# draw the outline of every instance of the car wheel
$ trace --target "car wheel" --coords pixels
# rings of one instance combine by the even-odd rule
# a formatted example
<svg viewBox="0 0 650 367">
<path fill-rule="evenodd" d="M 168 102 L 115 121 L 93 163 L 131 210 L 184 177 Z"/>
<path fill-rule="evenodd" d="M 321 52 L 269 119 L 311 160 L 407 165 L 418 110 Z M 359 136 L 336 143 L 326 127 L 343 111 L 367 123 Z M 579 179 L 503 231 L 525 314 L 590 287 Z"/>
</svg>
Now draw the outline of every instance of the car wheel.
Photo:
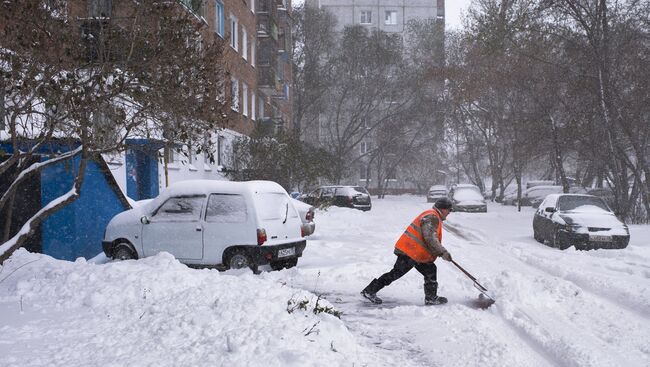
<svg viewBox="0 0 650 367">
<path fill-rule="evenodd" d="M 297 264 L 298 258 L 293 258 L 295 259 L 291 259 L 280 261 L 275 261 L 270 263 L 271 268 L 274 270 L 281 270 L 284 268 L 288 269 L 296 266 Z"/>
<path fill-rule="evenodd" d="M 228 262 L 228 267 L 231 269 L 240 269 L 245 268 L 250 266 L 252 262 L 248 256 L 242 251 L 236 251 L 229 257 Z"/>
<path fill-rule="evenodd" d="M 117 245 L 117 248 L 113 255 L 113 259 L 118 260 L 126 260 L 135 259 L 136 257 L 132 250 L 130 249 L 128 245 L 127 245 L 123 243 Z"/>
</svg>

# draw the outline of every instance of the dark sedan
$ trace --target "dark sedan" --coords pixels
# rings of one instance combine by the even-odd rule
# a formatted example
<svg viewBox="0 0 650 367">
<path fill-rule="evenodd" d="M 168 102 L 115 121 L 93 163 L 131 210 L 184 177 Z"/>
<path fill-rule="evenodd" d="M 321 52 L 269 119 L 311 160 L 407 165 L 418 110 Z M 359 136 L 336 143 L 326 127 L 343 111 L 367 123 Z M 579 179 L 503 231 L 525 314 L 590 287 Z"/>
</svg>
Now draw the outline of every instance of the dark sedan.
<svg viewBox="0 0 650 367">
<path fill-rule="evenodd" d="M 627 247 L 630 238 L 628 227 L 620 220 L 616 216 L 602 199 L 591 195 L 567 194 L 551 194 L 543 201 L 534 215 L 533 224 L 534 238 L 538 241 L 563 250 L 573 246 L 577 249 L 584 250 L 602 248 L 619 249 Z"/>
<path fill-rule="evenodd" d="M 317 207 L 333 205 L 333 206 L 348 207 L 358 209 L 363 211 L 367 211 L 371 210 L 371 200 L 370 195 L 364 187 L 358 186 L 323 186 L 314 190 L 300 200 Z"/>
</svg>

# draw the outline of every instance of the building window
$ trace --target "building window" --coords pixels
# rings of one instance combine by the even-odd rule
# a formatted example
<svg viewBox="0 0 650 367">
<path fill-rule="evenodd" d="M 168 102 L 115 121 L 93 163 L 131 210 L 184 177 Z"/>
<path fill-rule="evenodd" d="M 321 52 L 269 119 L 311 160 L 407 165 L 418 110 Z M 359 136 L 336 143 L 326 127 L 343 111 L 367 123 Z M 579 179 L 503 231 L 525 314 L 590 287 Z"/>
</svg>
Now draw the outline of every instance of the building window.
<svg viewBox="0 0 650 367">
<path fill-rule="evenodd" d="M 390 11 L 385 11 L 385 24 L 388 25 L 396 25 L 397 23 L 397 11 L 389 10 Z"/>
<path fill-rule="evenodd" d="M 366 166 L 362 164 L 361 163 L 359 172 L 360 180 L 363 181 L 368 181 L 369 179 L 368 174 L 368 170 Z"/>
<path fill-rule="evenodd" d="M 169 145 L 164 148 L 165 159 L 168 164 L 173 164 L 175 161 L 175 154 L 173 145 Z"/>
<path fill-rule="evenodd" d="M 372 22 L 372 11 L 361 11 L 360 14 L 360 23 L 363 24 L 371 24 Z"/>
<path fill-rule="evenodd" d="M 253 92 L 251 94 L 251 119 L 256 120 L 256 94 L 257 93 Z"/>
<path fill-rule="evenodd" d="M 235 111 L 239 112 L 239 81 L 235 78 L 231 79 L 231 109 Z"/>
<path fill-rule="evenodd" d="M 224 37 L 224 25 L 225 21 L 224 14 L 224 5 L 222 1 L 220 0 L 215 0 L 215 31 L 219 36 Z"/>
<path fill-rule="evenodd" d="M 238 22 L 237 18 L 232 15 L 230 17 L 230 26 L 231 24 L 230 30 L 231 34 L 230 35 L 230 43 L 231 47 L 237 51 L 238 51 Z"/>
<path fill-rule="evenodd" d="M 251 58 L 250 62 L 253 67 L 255 66 L 255 58 L 256 40 L 254 36 L 251 41 L 250 50 L 251 48 Z"/>
<path fill-rule="evenodd" d="M 248 58 L 248 39 L 247 32 L 243 26 L 241 30 L 242 34 L 241 33 L 242 41 L 242 56 L 246 61 Z"/>
<path fill-rule="evenodd" d="M 242 113 L 244 116 L 248 116 L 248 88 L 247 84 L 242 82 Z"/>
<path fill-rule="evenodd" d="M 258 98 L 258 107 L 259 115 L 258 113 L 259 118 L 263 118 L 265 117 L 264 100 L 261 95 Z"/>
<path fill-rule="evenodd" d="M 372 148 L 372 144 L 373 143 L 369 142 L 362 141 L 360 144 L 360 153 L 363 154 L 367 154 Z"/>
<path fill-rule="evenodd" d="M 396 170 L 395 168 L 391 168 L 393 169 L 389 169 L 386 173 L 386 177 L 385 180 L 390 181 L 397 181 Z"/>
</svg>

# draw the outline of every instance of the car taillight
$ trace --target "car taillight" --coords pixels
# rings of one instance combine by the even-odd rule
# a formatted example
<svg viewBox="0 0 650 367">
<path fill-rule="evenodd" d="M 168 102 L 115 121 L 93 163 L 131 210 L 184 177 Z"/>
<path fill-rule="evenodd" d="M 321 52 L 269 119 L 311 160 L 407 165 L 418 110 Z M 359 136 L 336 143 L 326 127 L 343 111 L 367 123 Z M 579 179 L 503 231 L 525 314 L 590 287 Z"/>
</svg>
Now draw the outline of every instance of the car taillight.
<svg viewBox="0 0 650 367">
<path fill-rule="evenodd" d="M 263 243 L 267 241 L 267 237 L 265 229 L 257 229 L 257 241 L 258 245 L 262 245 Z"/>
<path fill-rule="evenodd" d="M 348 198 L 348 203 L 352 204 L 353 202 L 353 197 L 348 197 L 347 200 Z"/>
<path fill-rule="evenodd" d="M 300 229 L 301 229 L 301 237 L 305 237 L 304 229 L 302 225 Z"/>
</svg>

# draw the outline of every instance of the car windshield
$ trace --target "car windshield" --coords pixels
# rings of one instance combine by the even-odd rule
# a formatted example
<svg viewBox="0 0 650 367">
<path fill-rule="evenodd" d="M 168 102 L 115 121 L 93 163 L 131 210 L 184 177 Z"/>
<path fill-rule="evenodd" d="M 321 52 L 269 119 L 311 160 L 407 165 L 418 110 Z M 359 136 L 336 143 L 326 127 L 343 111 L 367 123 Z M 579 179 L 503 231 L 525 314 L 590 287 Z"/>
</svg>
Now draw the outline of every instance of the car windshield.
<svg viewBox="0 0 650 367">
<path fill-rule="evenodd" d="M 561 196 L 558 201 L 558 209 L 561 211 L 581 211 L 579 212 L 595 211 L 600 212 L 605 211 L 609 212 L 609 208 L 607 206 L 600 198 L 587 196 Z"/>
<path fill-rule="evenodd" d="M 356 187 L 341 187 L 336 189 L 336 193 L 340 195 L 349 195 L 364 194 L 368 194 L 367 190 L 363 187 L 359 186 L 354 186 Z"/>
<path fill-rule="evenodd" d="M 550 188 L 544 188 L 529 190 L 527 196 L 530 198 L 543 198 L 550 194 L 557 193 L 561 193 L 563 188 L 559 187 L 555 188 L 556 187 L 552 187 Z"/>
<path fill-rule="evenodd" d="M 460 201 L 471 200 L 483 200 L 483 198 L 481 194 L 476 190 L 471 188 L 459 188 L 454 191 L 453 199 Z"/>
</svg>

